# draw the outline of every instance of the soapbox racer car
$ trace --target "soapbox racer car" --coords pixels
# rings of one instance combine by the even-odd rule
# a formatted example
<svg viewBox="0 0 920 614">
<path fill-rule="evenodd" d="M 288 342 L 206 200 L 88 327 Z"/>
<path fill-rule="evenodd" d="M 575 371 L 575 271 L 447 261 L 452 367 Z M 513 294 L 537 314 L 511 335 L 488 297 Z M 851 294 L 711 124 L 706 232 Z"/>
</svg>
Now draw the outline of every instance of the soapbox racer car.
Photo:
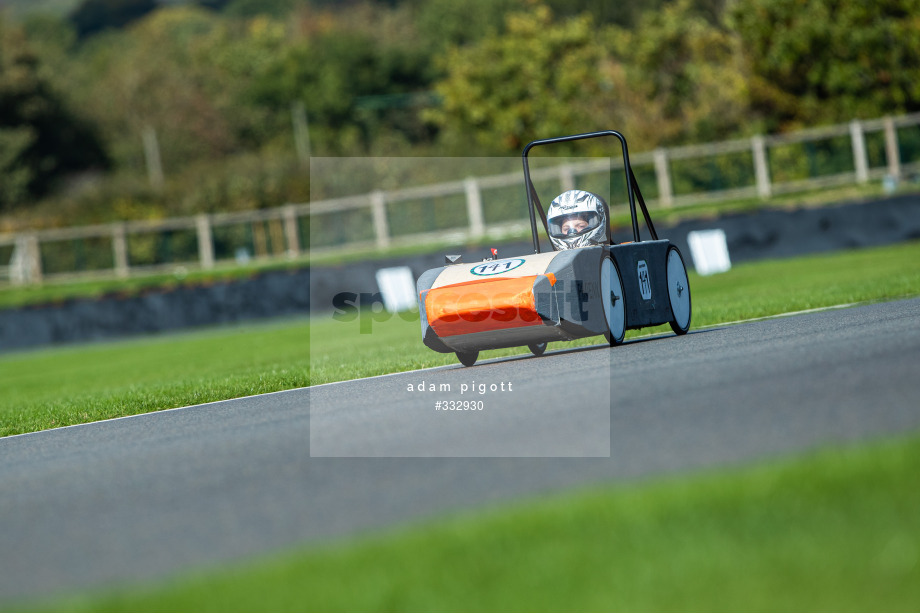
<svg viewBox="0 0 920 614">
<path fill-rule="evenodd" d="M 472 263 L 462 263 L 459 256 L 447 256 L 447 265 L 424 272 L 417 281 L 422 336 L 425 346 L 442 353 L 455 352 L 462 365 L 473 366 L 482 350 L 526 345 L 536 355 L 541 355 L 549 342 L 604 335 L 611 346 L 622 344 L 626 331 L 668 323 L 678 336 L 688 332 L 691 318 L 691 298 L 686 268 L 679 250 L 666 239 L 659 239 L 631 167 L 626 139 L 617 131 L 609 130 L 532 141 L 522 152 L 525 188 L 533 240 L 534 254 L 498 259 L 494 249 L 492 258 Z M 538 215 L 548 236 L 554 236 L 531 177 L 528 154 L 535 147 L 600 137 L 614 137 L 620 141 L 631 217 L 633 241 L 613 245 L 609 211 L 599 233 L 600 239 L 582 247 L 558 250 L 559 241 L 553 241 L 554 251 L 541 253 L 537 222 Z M 638 200 L 651 240 L 640 240 L 636 205 Z"/>
</svg>

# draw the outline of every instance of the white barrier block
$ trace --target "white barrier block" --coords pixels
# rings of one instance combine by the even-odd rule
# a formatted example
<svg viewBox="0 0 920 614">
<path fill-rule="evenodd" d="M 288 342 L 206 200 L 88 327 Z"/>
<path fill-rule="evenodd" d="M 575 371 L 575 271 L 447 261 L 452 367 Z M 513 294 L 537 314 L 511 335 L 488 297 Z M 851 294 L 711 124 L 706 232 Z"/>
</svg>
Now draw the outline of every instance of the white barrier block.
<svg viewBox="0 0 920 614">
<path fill-rule="evenodd" d="M 405 266 L 380 269 L 376 272 L 376 280 L 387 311 L 391 313 L 413 309 L 417 307 L 417 299 L 415 294 L 416 284 L 410 268 Z"/>
<path fill-rule="evenodd" d="M 711 230 L 695 231 L 689 232 L 687 237 L 695 270 L 701 275 L 708 275 L 728 271 L 731 267 L 725 232 L 721 228 Z"/>
</svg>

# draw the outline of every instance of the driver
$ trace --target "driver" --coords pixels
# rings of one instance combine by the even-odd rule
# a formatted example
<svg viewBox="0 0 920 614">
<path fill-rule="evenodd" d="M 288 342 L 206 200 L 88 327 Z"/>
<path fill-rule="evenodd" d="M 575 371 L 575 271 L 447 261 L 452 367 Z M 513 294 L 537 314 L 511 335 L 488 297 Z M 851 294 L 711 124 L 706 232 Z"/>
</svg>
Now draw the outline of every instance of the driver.
<svg viewBox="0 0 920 614">
<path fill-rule="evenodd" d="M 550 205 L 547 216 L 550 238 L 556 250 L 561 250 L 608 243 L 608 207 L 602 198 L 590 192 L 579 190 L 568 190 L 554 199 Z"/>
</svg>

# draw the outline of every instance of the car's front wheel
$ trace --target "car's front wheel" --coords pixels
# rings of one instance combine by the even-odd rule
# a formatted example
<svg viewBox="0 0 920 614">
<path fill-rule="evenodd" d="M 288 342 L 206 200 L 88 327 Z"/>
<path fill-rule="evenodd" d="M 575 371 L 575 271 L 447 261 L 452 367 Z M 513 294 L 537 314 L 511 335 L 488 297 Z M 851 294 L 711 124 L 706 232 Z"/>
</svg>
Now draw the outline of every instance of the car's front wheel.
<svg viewBox="0 0 920 614">
<path fill-rule="evenodd" d="M 465 366 L 469 367 L 474 365 L 478 358 L 479 351 L 472 351 L 470 352 L 456 352 L 456 355 L 459 361 Z"/>
<path fill-rule="evenodd" d="M 547 342 L 543 342 L 541 343 L 529 344 L 528 349 L 536 356 L 541 356 L 545 351 L 547 347 Z"/>
<path fill-rule="evenodd" d="M 620 274 L 616 265 L 612 258 L 608 257 L 602 261 L 601 270 L 601 293 L 607 326 L 606 339 L 611 346 L 618 345 L 623 342 L 625 335 L 625 297 Z"/>
<path fill-rule="evenodd" d="M 691 314 L 691 297 L 689 283 L 686 269 L 680 253 L 675 246 L 671 246 L 668 251 L 667 264 L 667 284 L 672 316 L 670 323 L 672 330 L 678 335 L 686 334 L 690 328 Z"/>
</svg>

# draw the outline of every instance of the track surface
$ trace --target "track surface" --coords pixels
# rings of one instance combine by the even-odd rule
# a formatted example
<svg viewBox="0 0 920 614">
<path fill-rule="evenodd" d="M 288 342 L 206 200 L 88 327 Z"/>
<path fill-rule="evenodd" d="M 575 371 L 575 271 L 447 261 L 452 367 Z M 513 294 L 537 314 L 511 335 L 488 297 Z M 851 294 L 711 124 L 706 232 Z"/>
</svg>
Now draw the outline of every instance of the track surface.
<svg viewBox="0 0 920 614">
<path fill-rule="evenodd" d="M 0 600 L 152 579 L 259 553 L 515 499 L 595 483 L 757 461 L 823 445 L 883 437 L 920 428 L 920 298 L 751 323 L 632 342 L 620 348 L 551 353 L 539 359 L 507 359 L 465 369 L 453 367 L 236 400 L 0 440 Z M 434 412 L 435 395 L 410 396 L 406 388 L 425 379 L 437 382 L 513 382 L 515 393 L 481 396 L 487 408 L 475 414 Z M 314 411 L 312 443 L 315 454 L 388 454 L 408 448 L 410 454 L 464 454 L 473 438 L 480 451 L 490 454 L 501 439 L 528 455 L 537 444 L 564 456 L 574 441 L 587 445 L 587 454 L 611 452 L 608 458 L 311 458 L 310 403 Z M 579 405 L 592 398 L 610 404 L 598 436 L 596 412 L 579 419 Z M 452 420 L 457 428 L 449 434 L 423 416 Z M 435 451 L 417 440 L 433 434 L 441 438 Z"/>
</svg>

